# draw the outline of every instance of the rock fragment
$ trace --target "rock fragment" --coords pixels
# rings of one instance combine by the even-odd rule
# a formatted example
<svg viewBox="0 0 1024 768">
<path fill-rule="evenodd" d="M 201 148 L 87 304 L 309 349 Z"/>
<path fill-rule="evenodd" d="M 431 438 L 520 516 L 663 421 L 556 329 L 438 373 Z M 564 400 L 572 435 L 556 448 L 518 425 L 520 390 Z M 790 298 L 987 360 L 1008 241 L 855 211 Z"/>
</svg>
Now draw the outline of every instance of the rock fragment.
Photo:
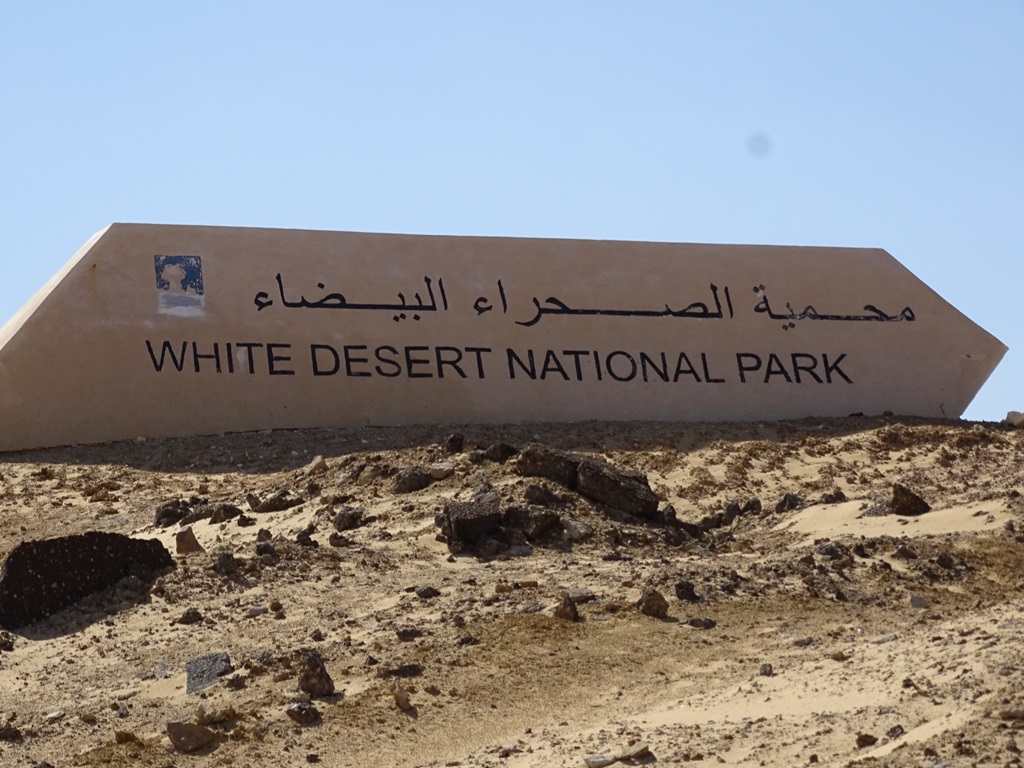
<svg viewBox="0 0 1024 768">
<path fill-rule="evenodd" d="M 443 511 L 435 519 L 435 523 L 446 538 L 450 550 L 455 553 L 475 549 L 491 536 L 498 533 L 503 517 L 495 499 L 487 498 L 483 500 L 462 502 L 454 501 L 446 502 Z"/>
<path fill-rule="evenodd" d="M 605 463 L 591 460 L 580 461 L 577 472 L 577 490 L 580 494 L 609 507 L 632 515 L 639 518 L 651 520 L 657 517 L 659 499 L 650 488 L 647 478 L 640 473 L 619 469 Z"/>
<path fill-rule="evenodd" d="M 408 692 L 397 679 L 392 683 L 392 695 L 397 707 L 404 712 L 412 712 L 414 709 Z"/>
<path fill-rule="evenodd" d="M 797 494 L 791 493 L 786 493 L 783 497 L 777 504 L 775 508 L 775 513 L 781 513 L 798 510 L 806 505 L 804 499 Z"/>
<path fill-rule="evenodd" d="M 298 724 L 305 725 L 310 725 L 320 721 L 322 716 L 318 708 L 311 703 L 303 702 L 297 702 L 288 706 L 285 711 L 288 717 Z"/>
<path fill-rule="evenodd" d="M 159 527 L 165 528 L 180 522 L 190 510 L 189 504 L 183 500 L 171 500 L 158 506 L 154 515 L 154 524 Z"/>
<path fill-rule="evenodd" d="M 489 445 L 483 452 L 484 457 L 489 460 L 498 463 L 503 463 L 520 452 L 517 448 L 509 444 L 502 442 Z"/>
<path fill-rule="evenodd" d="M 870 734 L 860 733 L 856 739 L 856 744 L 858 749 L 862 749 L 867 747 L 874 746 L 878 741 L 878 737 Z"/>
<path fill-rule="evenodd" d="M 177 750 L 188 753 L 197 751 L 213 743 L 217 738 L 215 732 L 204 726 L 183 722 L 173 721 L 166 724 L 166 733 L 173 747 Z"/>
<path fill-rule="evenodd" d="M 665 619 L 668 614 L 668 602 L 660 592 L 653 587 L 646 588 L 637 602 L 636 606 L 641 613 L 645 615 L 660 619 Z"/>
<path fill-rule="evenodd" d="M 694 584 L 686 580 L 680 580 L 675 585 L 675 592 L 677 599 L 685 602 L 698 603 L 703 599 L 696 593 Z"/>
<path fill-rule="evenodd" d="M 191 525 L 175 534 L 175 545 L 177 554 L 205 553 L 206 551 L 198 541 L 191 527 Z"/>
<path fill-rule="evenodd" d="M 580 619 L 576 603 L 567 594 L 554 609 L 553 614 L 556 618 L 566 621 L 574 622 Z"/>
<path fill-rule="evenodd" d="M 253 512 L 260 513 L 267 513 L 283 511 L 303 503 L 305 499 L 287 490 L 280 490 L 263 501 L 253 494 L 247 495 L 247 502 Z"/>
<path fill-rule="evenodd" d="M 338 510 L 333 519 L 333 526 L 338 533 L 345 532 L 360 527 L 363 523 L 364 510 L 360 507 L 344 506 Z"/>
<path fill-rule="evenodd" d="M 890 513 L 899 516 L 919 516 L 931 510 L 931 506 L 915 493 L 899 483 L 895 483 L 892 490 L 893 494 L 890 504 Z"/>
<path fill-rule="evenodd" d="M 451 462 L 445 461 L 447 462 L 438 462 L 431 465 L 429 469 L 429 475 L 433 480 L 438 481 L 444 480 L 452 476 L 455 470 L 454 464 Z"/>
<path fill-rule="evenodd" d="M 431 484 L 432 480 L 431 476 L 425 472 L 417 468 L 408 468 L 399 471 L 394 475 L 392 488 L 395 493 L 400 494 L 406 494 L 422 490 L 426 488 Z"/>
<path fill-rule="evenodd" d="M 157 539 L 136 539 L 116 533 L 89 532 L 84 534 L 24 542 L 12 548 L 0 568 L 0 626 L 13 629 L 38 621 L 90 594 L 111 586 L 129 574 L 150 576 L 157 571 L 175 566 L 167 549 Z"/>
<path fill-rule="evenodd" d="M 202 621 L 203 617 L 199 610 L 194 607 L 188 607 L 174 623 L 185 625 L 191 625 Z"/>
<path fill-rule="evenodd" d="M 325 473 L 328 469 L 328 464 L 322 455 L 316 455 L 304 470 L 305 476 L 310 477 Z"/>
<path fill-rule="evenodd" d="M 327 671 L 323 660 L 317 652 L 307 649 L 300 652 L 300 662 L 298 680 L 298 686 L 299 690 L 312 696 L 329 696 L 334 694 L 335 690 L 334 682 Z"/>
<path fill-rule="evenodd" d="M 186 693 L 191 694 L 196 693 L 215 684 L 219 678 L 234 671 L 227 653 L 218 652 L 203 655 L 186 662 Z"/>
</svg>

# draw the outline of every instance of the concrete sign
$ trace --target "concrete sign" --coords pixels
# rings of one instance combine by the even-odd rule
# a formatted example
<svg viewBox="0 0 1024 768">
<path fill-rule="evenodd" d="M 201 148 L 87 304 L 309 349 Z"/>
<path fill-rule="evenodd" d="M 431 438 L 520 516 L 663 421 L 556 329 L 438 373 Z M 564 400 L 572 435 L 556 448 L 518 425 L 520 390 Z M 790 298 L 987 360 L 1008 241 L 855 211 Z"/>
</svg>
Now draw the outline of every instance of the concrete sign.
<svg viewBox="0 0 1024 768">
<path fill-rule="evenodd" d="M 0 332 L 0 450 L 128 438 L 298 427 L 610 419 L 718 421 L 882 413 L 958 418 L 1005 353 L 1004 345 L 958 312 L 882 250 L 391 235 L 258 229 L 114 224 L 96 235 Z"/>
</svg>

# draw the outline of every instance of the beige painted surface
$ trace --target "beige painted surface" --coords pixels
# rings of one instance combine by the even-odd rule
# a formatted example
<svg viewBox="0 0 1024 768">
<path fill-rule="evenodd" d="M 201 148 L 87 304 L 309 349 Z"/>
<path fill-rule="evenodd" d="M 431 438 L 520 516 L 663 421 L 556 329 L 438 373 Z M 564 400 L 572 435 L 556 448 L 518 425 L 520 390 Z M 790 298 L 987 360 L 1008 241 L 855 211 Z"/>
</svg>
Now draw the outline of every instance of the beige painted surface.
<svg viewBox="0 0 1024 768">
<path fill-rule="evenodd" d="M 882 250 L 392 235 L 213 227 L 115 224 L 98 234 L 0 331 L 0 450 L 128 438 L 311 426 L 609 419 L 721 421 L 882 413 L 959 417 L 1007 349 L 953 308 Z"/>
</svg>

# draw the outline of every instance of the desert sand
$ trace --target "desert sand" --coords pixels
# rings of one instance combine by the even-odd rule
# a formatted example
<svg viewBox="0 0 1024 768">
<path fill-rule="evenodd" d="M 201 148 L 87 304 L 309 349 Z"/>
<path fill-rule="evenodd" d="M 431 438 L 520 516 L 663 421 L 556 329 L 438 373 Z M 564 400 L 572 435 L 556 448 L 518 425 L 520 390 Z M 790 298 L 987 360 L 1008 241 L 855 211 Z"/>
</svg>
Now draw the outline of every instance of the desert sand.
<svg viewBox="0 0 1024 768">
<path fill-rule="evenodd" d="M 0 764 L 7 766 L 509 766 L 576 766 L 613 764 L 957 766 L 1018 764 L 1024 737 L 1024 592 L 1024 431 L 992 423 L 854 417 L 746 424 L 593 423 L 310 430 L 137 441 L 0 454 L 0 558 L 25 541 L 99 530 L 161 540 L 175 559 L 172 571 L 128 579 L 33 624 L 0 634 Z M 641 519 L 544 478 L 520 474 L 519 453 L 531 445 L 571 452 L 645 477 L 658 500 L 658 514 Z M 442 540 L 436 519 L 448 503 L 473 502 L 528 510 L 542 526 L 466 549 Z M 186 664 L 207 654 L 227 654 L 228 670 L 191 694 Z M 168 739 L 168 722 L 200 724 L 212 741 L 190 753 Z M 303 693 L 299 674 L 310 656 L 321 659 L 335 691 Z M 895 514 L 891 504 L 896 483 L 931 505 L 922 515 Z M 437 476 L 417 491 L 395 483 L 415 469 Z M 179 534 L 188 527 L 203 551 L 177 553 Z M 255 511 L 272 497 L 295 505 L 276 511 Z M 168 523 L 167 502 L 187 517 Z"/>
</svg>

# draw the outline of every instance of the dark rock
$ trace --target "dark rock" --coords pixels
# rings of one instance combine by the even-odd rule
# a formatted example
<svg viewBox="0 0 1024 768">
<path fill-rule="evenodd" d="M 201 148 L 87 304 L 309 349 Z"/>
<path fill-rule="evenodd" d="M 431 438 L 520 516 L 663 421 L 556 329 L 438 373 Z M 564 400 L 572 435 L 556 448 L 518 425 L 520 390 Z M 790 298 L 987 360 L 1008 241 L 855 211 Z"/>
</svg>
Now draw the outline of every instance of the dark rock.
<svg viewBox="0 0 1024 768">
<path fill-rule="evenodd" d="M 261 501 L 254 499 L 258 502 L 254 507 L 252 498 L 248 502 L 253 512 L 260 513 L 267 513 L 283 511 L 303 503 L 304 499 L 299 496 L 294 494 L 287 490 L 282 490 L 275 493 L 266 499 Z"/>
<path fill-rule="evenodd" d="M 896 739 L 900 737 L 905 734 L 905 728 L 901 725 L 897 724 L 891 728 L 887 731 L 886 736 L 890 739 Z"/>
<path fill-rule="evenodd" d="M 490 536 L 499 532 L 503 517 L 496 500 L 490 499 L 483 501 L 458 502 L 454 501 L 446 502 L 443 512 L 435 518 L 435 522 L 447 540 L 449 548 L 452 552 L 459 552 L 478 547 Z"/>
<path fill-rule="evenodd" d="M 840 489 L 835 489 L 832 491 L 824 494 L 821 498 L 821 503 L 828 504 L 835 504 L 847 501 L 847 498 L 844 492 Z"/>
<path fill-rule="evenodd" d="M 647 587 L 636 604 L 637 608 L 642 614 L 654 617 L 660 619 L 665 619 L 668 614 L 668 602 L 660 592 L 653 587 Z"/>
<path fill-rule="evenodd" d="M 305 725 L 310 725 L 319 722 L 322 718 L 320 711 L 311 703 L 300 702 L 289 705 L 285 710 L 288 717 L 298 724 Z"/>
<path fill-rule="evenodd" d="M 84 534 L 20 543 L 9 552 L 0 569 L 0 626 L 14 629 L 40 620 L 90 594 L 111 586 L 128 575 L 151 577 L 154 572 L 175 566 L 167 549 L 157 539 L 136 539 L 116 533 L 89 532 Z"/>
<path fill-rule="evenodd" d="M 718 625 L 714 620 L 708 617 L 695 617 L 689 619 L 685 622 L 687 625 L 698 629 L 709 630 L 714 628 Z"/>
<path fill-rule="evenodd" d="M 893 552 L 892 557 L 897 559 L 910 560 L 918 558 L 918 554 L 912 547 L 907 544 L 902 544 Z"/>
<path fill-rule="evenodd" d="M 228 655 L 224 653 L 211 653 L 191 660 L 186 663 L 186 669 L 187 677 L 186 690 L 188 694 L 196 693 L 215 684 L 219 678 L 234 671 Z"/>
<path fill-rule="evenodd" d="M 500 442 L 488 446 L 484 451 L 484 457 L 492 462 L 503 463 L 520 452 L 517 448 L 506 443 Z"/>
<path fill-rule="evenodd" d="M 743 506 L 741 511 L 744 514 L 752 513 L 757 514 L 762 511 L 762 504 L 759 498 L 754 497 L 748 500 Z"/>
<path fill-rule="evenodd" d="M 555 506 L 560 502 L 559 498 L 555 493 L 545 486 L 537 484 L 529 484 L 524 492 L 524 499 L 530 504 L 546 507 Z"/>
<path fill-rule="evenodd" d="M 259 541 L 255 547 L 256 554 L 260 556 L 269 556 L 276 559 L 279 556 L 275 544 L 271 541 Z"/>
<path fill-rule="evenodd" d="M 360 527 L 363 523 L 364 510 L 359 507 L 346 506 L 339 509 L 335 515 L 333 521 L 334 528 L 339 532 L 343 532 Z"/>
<path fill-rule="evenodd" d="M 441 592 L 435 587 L 427 585 L 418 587 L 415 590 L 415 594 L 421 599 L 429 599 L 437 597 L 441 595 Z"/>
<path fill-rule="evenodd" d="M 575 490 L 577 483 L 577 468 L 579 464 L 580 458 L 570 453 L 549 448 L 535 444 L 531 444 L 521 451 L 516 461 L 516 470 L 518 474 L 531 477 L 543 477 L 551 480 L 571 490 Z"/>
<path fill-rule="evenodd" d="M 217 574 L 224 576 L 230 576 L 234 574 L 239 570 L 240 564 L 239 560 L 232 554 L 227 552 L 222 552 L 215 555 L 212 562 L 211 567 Z"/>
<path fill-rule="evenodd" d="M 240 514 L 236 519 L 236 525 L 239 527 L 249 527 L 254 526 L 256 522 L 255 518 L 249 516 L 244 514 Z"/>
<path fill-rule="evenodd" d="M 182 615 L 177 619 L 175 623 L 186 625 L 190 625 L 202 621 L 203 617 L 201 613 L 194 607 L 190 607 L 184 611 Z"/>
<path fill-rule="evenodd" d="M 954 558 L 945 552 L 939 552 L 935 559 L 936 564 L 947 570 L 953 570 L 957 564 Z"/>
<path fill-rule="evenodd" d="M 727 526 L 731 524 L 736 518 L 742 515 L 742 510 L 739 504 L 735 502 L 731 502 L 726 505 L 726 507 L 722 515 L 722 525 Z"/>
<path fill-rule="evenodd" d="M 455 432 L 447 437 L 444 444 L 444 450 L 448 453 L 453 454 L 462 453 L 464 446 L 464 435 Z"/>
<path fill-rule="evenodd" d="M 696 594 L 694 585 L 691 581 L 681 580 L 675 584 L 675 594 L 678 599 L 685 602 L 697 603 L 701 602 L 702 598 Z"/>
<path fill-rule="evenodd" d="M 15 636 L 8 632 L 0 630 L 0 652 L 9 652 L 14 650 L 14 644 Z"/>
<path fill-rule="evenodd" d="M 619 510 L 643 519 L 657 519 L 659 500 L 651 489 L 646 477 L 639 473 L 618 469 L 605 463 L 587 459 L 578 465 L 577 489 L 580 494 L 614 509 Z"/>
<path fill-rule="evenodd" d="M 919 496 L 901 484 L 895 483 L 893 487 L 893 495 L 890 505 L 889 513 L 900 516 L 919 516 L 931 510 L 931 506 Z"/>
<path fill-rule="evenodd" d="M 222 502 L 205 505 L 204 509 L 210 511 L 210 524 L 217 524 L 240 517 L 243 513 L 240 508 L 231 504 Z"/>
<path fill-rule="evenodd" d="M 353 543 L 351 540 L 339 533 L 335 532 L 331 532 L 328 538 L 328 542 L 331 547 L 338 547 L 349 546 Z"/>
<path fill-rule="evenodd" d="M 816 548 L 817 554 L 829 560 L 837 560 L 846 554 L 845 548 L 832 541 L 826 541 L 819 544 Z"/>
<path fill-rule="evenodd" d="M 658 500 L 650 487 L 646 477 L 639 473 L 619 469 L 605 462 L 533 444 L 520 451 L 516 464 L 516 471 L 521 475 L 547 478 L 608 507 L 645 519 L 656 519 L 658 515 Z"/>
<path fill-rule="evenodd" d="M 417 468 L 409 468 L 398 471 L 394 476 L 393 481 L 393 492 L 401 494 L 410 493 L 422 490 L 426 488 L 431 484 L 432 480 L 429 474 Z"/>
<path fill-rule="evenodd" d="M 560 525 L 560 514 L 548 509 L 535 507 L 511 507 L 505 511 L 505 525 L 522 531 L 528 541 L 536 541 L 555 531 Z"/>
<path fill-rule="evenodd" d="M 190 510 L 188 503 L 183 500 L 171 500 L 158 506 L 155 512 L 154 519 L 154 524 L 159 527 L 165 528 L 175 524 L 182 520 Z"/>
<path fill-rule="evenodd" d="M 878 738 L 876 736 L 869 734 L 862 733 L 857 735 L 856 744 L 858 749 L 869 747 L 874 745 L 878 742 Z"/>
<path fill-rule="evenodd" d="M 396 629 L 396 635 L 399 641 L 404 642 L 410 642 L 423 636 L 423 631 L 414 627 L 404 627 Z"/>
<path fill-rule="evenodd" d="M 759 675 L 763 676 L 770 677 L 774 676 L 774 669 L 772 664 L 768 663 L 760 664 Z"/>
<path fill-rule="evenodd" d="M 465 635 L 457 640 L 457 645 L 463 647 L 470 646 L 474 646 L 479 644 L 479 640 L 475 637 L 471 635 Z"/>
<path fill-rule="evenodd" d="M 803 498 L 796 494 L 791 493 L 787 493 L 778 503 L 775 508 L 775 513 L 782 513 L 796 510 L 802 508 L 805 504 Z"/>
<path fill-rule="evenodd" d="M 315 524 L 311 522 L 301 531 L 296 536 L 296 541 L 300 546 L 311 547 L 315 547 L 319 546 L 318 542 L 312 539 L 312 535 L 317 531 Z"/>
<path fill-rule="evenodd" d="M 312 650 L 306 650 L 300 651 L 300 659 L 298 681 L 298 688 L 311 696 L 331 696 L 335 691 L 335 687 L 332 679 L 328 673 L 322 659 L 319 654 Z"/>
<path fill-rule="evenodd" d="M 166 733 L 173 747 L 180 751 L 188 753 L 197 751 L 213 743 L 217 738 L 216 733 L 204 726 L 182 722 L 168 722 L 166 726 Z"/>
<path fill-rule="evenodd" d="M 0 724 L 0 741 L 20 741 L 23 737 L 22 732 L 10 722 Z"/>
</svg>

